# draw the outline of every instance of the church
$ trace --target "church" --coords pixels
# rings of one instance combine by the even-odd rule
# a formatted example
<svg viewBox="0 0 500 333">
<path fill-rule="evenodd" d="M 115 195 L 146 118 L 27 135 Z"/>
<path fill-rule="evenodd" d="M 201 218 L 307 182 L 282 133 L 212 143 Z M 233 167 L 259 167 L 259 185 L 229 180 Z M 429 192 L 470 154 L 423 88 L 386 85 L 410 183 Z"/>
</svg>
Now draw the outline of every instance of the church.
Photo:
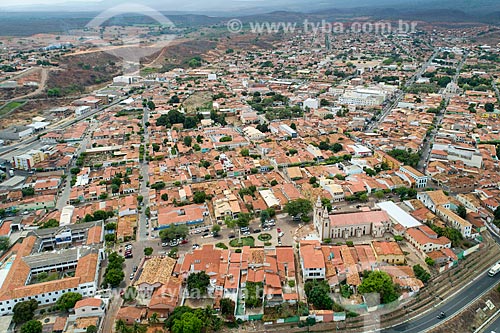
<svg viewBox="0 0 500 333">
<path fill-rule="evenodd" d="M 330 238 L 333 242 L 336 240 L 347 240 L 353 238 L 359 238 L 363 236 L 370 235 L 374 238 L 382 238 L 385 232 L 390 232 L 391 221 L 387 213 L 381 209 L 352 212 L 341 212 L 333 214 L 329 214 L 327 208 L 323 206 L 319 197 L 314 207 L 313 214 L 313 221 L 315 228 L 322 239 Z"/>
</svg>

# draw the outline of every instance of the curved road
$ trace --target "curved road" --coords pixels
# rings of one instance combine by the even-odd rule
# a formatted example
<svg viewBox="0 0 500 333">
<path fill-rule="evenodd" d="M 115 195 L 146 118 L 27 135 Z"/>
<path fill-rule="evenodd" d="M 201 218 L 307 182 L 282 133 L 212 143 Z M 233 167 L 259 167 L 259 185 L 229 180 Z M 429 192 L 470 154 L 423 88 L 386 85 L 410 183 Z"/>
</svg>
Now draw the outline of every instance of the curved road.
<svg viewBox="0 0 500 333">
<path fill-rule="evenodd" d="M 387 333 L 401 333 L 399 332 L 412 333 L 425 332 L 433 328 L 439 324 L 451 319 L 460 313 L 462 309 L 466 308 L 478 298 L 496 286 L 500 281 L 500 274 L 490 278 L 487 274 L 488 269 L 477 276 L 471 283 L 454 295 L 446 299 L 431 310 L 422 315 L 407 322 L 380 331 Z M 445 312 L 447 316 L 446 318 L 441 320 L 436 318 L 441 311 Z M 497 243 L 500 243 L 500 238 L 492 233 L 489 233 Z"/>
<path fill-rule="evenodd" d="M 500 275 L 493 277 L 489 277 L 485 271 L 478 278 L 459 293 L 451 297 L 424 315 L 410 321 L 381 331 L 387 333 L 398 333 L 402 332 L 409 333 L 413 333 L 424 332 L 445 321 L 452 319 L 453 315 L 457 314 L 471 303 L 478 297 L 495 286 L 500 282 Z M 446 312 L 447 316 L 444 320 L 437 319 L 437 315 L 442 311 Z"/>
</svg>

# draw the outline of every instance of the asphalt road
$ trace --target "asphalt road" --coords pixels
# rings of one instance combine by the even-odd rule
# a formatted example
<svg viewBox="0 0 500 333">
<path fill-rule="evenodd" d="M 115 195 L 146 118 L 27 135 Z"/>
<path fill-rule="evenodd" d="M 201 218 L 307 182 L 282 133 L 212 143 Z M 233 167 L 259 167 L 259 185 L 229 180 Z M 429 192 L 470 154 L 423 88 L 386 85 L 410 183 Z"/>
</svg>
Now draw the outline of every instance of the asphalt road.
<svg viewBox="0 0 500 333">
<path fill-rule="evenodd" d="M 367 128 L 369 132 L 378 127 L 383 121 L 386 117 L 398 104 L 401 101 L 405 94 L 404 90 L 400 90 L 397 94 L 393 102 L 392 100 L 383 110 L 381 114 L 376 121 L 372 122 Z M 404 86 L 405 88 L 409 87 L 419 79 L 430 65 L 438 54 L 439 49 L 435 49 L 433 53 L 429 59 L 424 63 L 422 65 L 414 75 L 406 82 Z"/>
<path fill-rule="evenodd" d="M 150 225 L 146 226 L 148 219 L 145 213 L 148 206 L 149 208 L 149 187 L 146 185 L 149 180 L 149 163 L 146 161 L 140 163 L 140 173 L 143 178 L 140 185 L 140 193 L 143 197 L 143 205 L 141 211 L 139 215 L 139 224 L 137 229 L 137 233 L 136 237 L 138 241 L 144 241 L 149 239 L 153 235 L 150 235 Z M 149 110 L 144 107 L 143 120 L 142 124 L 144 129 L 144 146 L 150 143 L 149 128 L 144 124 L 149 121 Z"/>
<path fill-rule="evenodd" d="M 495 287 L 500 281 L 500 274 L 493 277 L 488 277 L 487 270 L 478 275 L 477 279 L 455 295 L 447 299 L 432 310 L 423 315 L 408 322 L 381 331 L 385 333 L 408 332 L 408 333 L 415 332 L 424 332 L 432 328 L 436 325 L 450 319 L 454 314 L 458 314 L 462 309 L 468 306 L 480 295 Z M 442 311 L 445 312 L 447 316 L 444 320 L 437 319 L 437 315 Z M 497 243 L 500 243 L 500 238 L 493 234 L 490 234 Z M 500 322 L 498 319 L 494 322 Z M 500 333 L 500 330 L 496 331 Z"/>
<path fill-rule="evenodd" d="M 483 332 L 488 333 L 493 333 L 491 332 L 500 333 L 500 317 L 498 317 L 498 318 L 488 325 L 487 328 L 484 329 Z"/>
</svg>

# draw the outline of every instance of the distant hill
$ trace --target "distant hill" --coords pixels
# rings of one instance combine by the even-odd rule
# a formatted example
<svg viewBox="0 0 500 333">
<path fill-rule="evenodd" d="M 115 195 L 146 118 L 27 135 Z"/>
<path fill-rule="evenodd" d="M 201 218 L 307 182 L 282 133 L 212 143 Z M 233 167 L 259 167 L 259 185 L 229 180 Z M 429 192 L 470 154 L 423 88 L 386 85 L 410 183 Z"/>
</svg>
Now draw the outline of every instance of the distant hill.
<svg viewBox="0 0 500 333">
<path fill-rule="evenodd" d="M 256 0 L 252 1 L 204 0 L 191 0 L 182 2 L 167 0 L 143 0 L 139 2 L 151 7 L 165 10 L 163 13 L 178 26 L 183 27 L 187 26 L 196 27 L 215 24 L 226 19 L 237 17 L 245 22 L 254 21 L 294 21 L 299 22 L 305 19 L 316 20 L 326 19 L 332 21 L 364 16 L 374 19 L 390 19 L 419 20 L 431 22 L 480 22 L 500 25 L 500 0 L 364 0 L 350 1 L 328 0 L 313 3 L 309 0 Z M 39 33 L 64 33 L 72 29 L 82 28 L 102 10 L 121 3 L 121 0 L 104 0 L 98 3 L 74 2 L 47 7 L 8 7 L 9 9 L 32 10 L 21 12 L 6 11 L 0 3 L 0 35 L 9 36 L 27 36 Z M 111 24 L 153 23 L 150 18 L 131 13 L 130 15 L 118 16 L 107 22 Z M 42 11 L 34 12 L 37 8 Z M 96 10 L 90 13 L 89 9 Z"/>
</svg>

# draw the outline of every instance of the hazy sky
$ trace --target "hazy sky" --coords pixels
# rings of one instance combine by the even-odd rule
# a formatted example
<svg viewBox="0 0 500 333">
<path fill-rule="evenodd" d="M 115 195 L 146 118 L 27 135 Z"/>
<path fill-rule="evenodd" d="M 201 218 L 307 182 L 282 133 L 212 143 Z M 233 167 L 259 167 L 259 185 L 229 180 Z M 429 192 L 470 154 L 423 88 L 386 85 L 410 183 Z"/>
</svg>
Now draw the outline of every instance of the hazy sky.
<svg viewBox="0 0 500 333">
<path fill-rule="evenodd" d="M 20 6 L 41 5 L 49 5 L 66 3 L 77 2 L 82 2 L 82 0 L 4 0 L 0 1 L 0 8 L 3 7 L 16 7 Z M 102 0 L 86 0 L 86 2 L 99 2 Z"/>
</svg>

